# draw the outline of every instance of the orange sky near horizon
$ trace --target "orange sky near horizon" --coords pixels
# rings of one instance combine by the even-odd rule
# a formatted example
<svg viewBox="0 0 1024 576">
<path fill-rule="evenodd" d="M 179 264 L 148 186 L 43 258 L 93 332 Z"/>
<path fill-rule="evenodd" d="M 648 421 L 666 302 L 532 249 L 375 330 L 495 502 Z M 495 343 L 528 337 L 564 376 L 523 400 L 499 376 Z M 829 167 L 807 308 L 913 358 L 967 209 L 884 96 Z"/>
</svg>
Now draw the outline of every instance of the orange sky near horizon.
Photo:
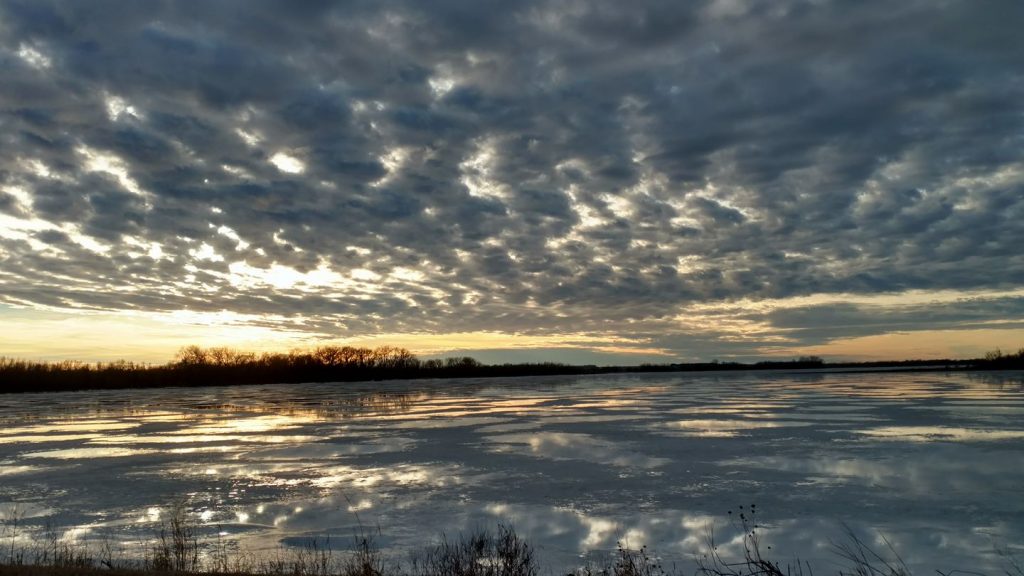
<svg viewBox="0 0 1024 576">
<path fill-rule="evenodd" d="M 529 357 L 532 351 L 540 361 L 563 361 L 567 363 L 631 364 L 767 358 L 790 358 L 803 355 L 817 355 L 832 361 L 850 360 L 857 361 L 979 357 L 992 350 L 1015 351 L 1024 345 L 1024 328 L 999 328 L 907 331 L 850 338 L 839 338 L 820 345 L 801 346 L 772 341 L 752 348 L 753 352 L 732 356 L 695 350 L 685 356 L 647 342 L 614 335 L 574 334 L 527 335 L 485 331 L 444 334 L 388 334 L 349 338 L 313 338 L 299 330 L 291 332 L 247 324 L 225 315 L 206 317 L 203 323 L 195 315 L 129 315 L 105 313 L 76 314 L 63 312 L 3 309 L 3 328 L 0 332 L 0 356 L 40 360 L 112 361 L 121 359 L 156 364 L 168 362 L 181 347 L 194 344 L 205 347 L 224 346 L 259 352 L 284 351 L 330 344 L 364 346 L 392 345 L 407 348 L 422 357 L 486 353 L 489 358 L 497 351 L 516 351 L 518 358 Z"/>
</svg>

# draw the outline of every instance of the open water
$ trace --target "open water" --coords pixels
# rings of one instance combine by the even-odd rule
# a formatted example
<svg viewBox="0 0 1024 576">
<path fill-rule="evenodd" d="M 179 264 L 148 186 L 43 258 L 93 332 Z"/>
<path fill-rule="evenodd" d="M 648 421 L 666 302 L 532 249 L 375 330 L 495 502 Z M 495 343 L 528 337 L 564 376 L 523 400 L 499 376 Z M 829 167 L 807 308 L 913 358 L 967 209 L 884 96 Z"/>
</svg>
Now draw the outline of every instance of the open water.
<svg viewBox="0 0 1024 576">
<path fill-rule="evenodd" d="M 763 549 L 783 563 L 798 555 L 822 575 L 844 565 L 832 548 L 848 530 L 887 556 L 896 553 L 918 574 L 962 569 L 1001 574 L 1011 556 L 1024 560 L 1024 374 L 918 373 L 811 374 L 761 373 L 657 374 L 235 387 L 0 396 L 0 539 L 32 539 L 48 524 L 83 542 L 114 541 L 128 553 L 146 542 L 174 502 L 185 502 L 191 520 L 203 526 L 203 535 L 257 553 L 308 544 L 313 537 L 344 549 L 358 531 L 372 533 L 385 552 L 400 560 L 434 541 L 503 522 L 532 542 L 551 573 L 606 560 L 619 544 L 634 548 L 644 545 L 668 565 L 692 574 L 694 556 L 705 552 L 711 532 L 726 557 L 741 552 L 737 515 L 754 507 Z"/>
</svg>

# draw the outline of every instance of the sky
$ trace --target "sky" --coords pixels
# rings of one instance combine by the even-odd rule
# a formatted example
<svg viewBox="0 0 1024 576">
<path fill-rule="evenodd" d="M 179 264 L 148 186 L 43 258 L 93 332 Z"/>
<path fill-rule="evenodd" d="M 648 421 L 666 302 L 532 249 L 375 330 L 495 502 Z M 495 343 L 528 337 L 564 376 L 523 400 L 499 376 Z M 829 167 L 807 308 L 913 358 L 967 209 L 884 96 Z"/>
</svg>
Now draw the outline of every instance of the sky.
<svg viewBox="0 0 1024 576">
<path fill-rule="evenodd" d="M 42 359 L 167 361 L 186 344 L 274 351 L 331 344 L 402 345 L 425 357 L 469 354 L 487 362 L 519 361 L 624 364 L 788 357 L 811 354 L 833 359 L 968 357 L 1024 346 L 1024 4 L 1017 0 L 745 0 L 261 1 L 176 2 L 0 0 L 0 355 Z"/>
</svg>

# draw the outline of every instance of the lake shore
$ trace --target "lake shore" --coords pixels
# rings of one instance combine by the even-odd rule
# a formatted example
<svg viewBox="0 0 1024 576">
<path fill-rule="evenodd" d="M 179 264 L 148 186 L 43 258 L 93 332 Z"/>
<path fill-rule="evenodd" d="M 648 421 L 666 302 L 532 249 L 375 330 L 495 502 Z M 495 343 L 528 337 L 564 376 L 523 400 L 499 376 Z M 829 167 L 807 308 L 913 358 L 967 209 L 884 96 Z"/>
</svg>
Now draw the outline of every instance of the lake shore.
<svg viewBox="0 0 1024 576">
<path fill-rule="evenodd" d="M 72 361 L 44 362 L 0 358 L 0 393 L 88 390 L 296 383 L 349 382 L 395 380 L 483 378 L 530 376 L 758 371 L 845 372 L 948 371 L 1024 369 L 1024 350 L 1013 354 L 991 353 L 984 358 L 907 360 L 879 362 L 827 362 L 814 356 L 788 360 L 767 360 L 750 363 L 712 361 L 703 363 L 646 364 L 634 366 L 607 366 L 540 363 L 487 365 L 468 357 L 421 360 L 405 349 L 383 346 L 375 349 L 326 346 L 308 351 L 258 354 L 225 348 L 205 349 L 193 346 L 182 349 L 174 361 L 161 365 L 138 364 L 125 361 L 93 364 Z"/>
<path fill-rule="evenodd" d="M 694 552 L 690 568 L 665 563 L 648 546 L 632 547 L 622 542 L 602 562 L 563 567 L 541 566 L 535 554 L 535 545 L 518 535 L 512 527 L 500 524 L 493 530 L 482 529 L 450 539 L 442 535 L 440 543 L 427 545 L 407 563 L 383 555 L 370 536 L 355 537 L 350 550 L 336 551 L 315 542 L 302 548 L 278 551 L 274 556 L 263 557 L 241 554 L 226 547 L 199 543 L 194 527 L 183 514 L 164 526 L 141 561 L 114 557 L 108 548 L 99 559 L 91 556 L 88 550 L 57 537 L 34 547 L 34 559 L 23 550 L 10 549 L 7 563 L 0 560 L 0 576 L 142 576 L 176 574 L 202 576 L 534 576 L 557 573 L 572 576 L 772 576 L 798 576 L 813 573 L 813 566 L 797 557 L 776 559 L 763 539 L 764 526 L 756 522 L 756 507 L 741 508 L 734 519 L 739 547 L 727 552 L 720 548 L 709 531 L 703 551 Z M 849 530 L 842 541 L 832 543 L 833 566 L 827 573 L 867 576 L 912 576 L 912 572 L 886 538 L 871 545 Z M 1001 571 L 1006 576 L 1024 576 L 1024 566 L 1015 555 L 1006 553 Z M 948 575 L 964 569 L 937 571 Z M 982 572 L 968 571 L 977 576 L 986 576 Z"/>
</svg>

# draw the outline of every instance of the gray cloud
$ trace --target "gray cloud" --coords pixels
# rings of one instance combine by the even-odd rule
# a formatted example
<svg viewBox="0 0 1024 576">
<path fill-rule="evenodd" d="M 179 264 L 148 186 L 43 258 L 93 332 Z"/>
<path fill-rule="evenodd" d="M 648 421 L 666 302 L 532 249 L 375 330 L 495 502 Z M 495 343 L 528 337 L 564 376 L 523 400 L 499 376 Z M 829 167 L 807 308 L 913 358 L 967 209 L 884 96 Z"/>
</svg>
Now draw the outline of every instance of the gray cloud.
<svg viewBox="0 0 1024 576">
<path fill-rule="evenodd" d="M 0 213 L 24 224 L 27 234 L 0 235 L 0 300 L 23 304 L 100 309 L 235 311 L 301 319 L 312 333 L 326 336 L 398 331 L 620 332 L 643 339 L 651 325 L 666 329 L 663 345 L 682 354 L 720 340 L 714 335 L 676 337 L 668 320 L 697 302 L 913 290 L 1012 290 L 1024 285 L 1024 175 L 1023 46 L 1015 27 L 1024 14 L 1019 2 L 913 1 L 902 4 L 742 0 L 692 3 L 550 2 L 223 2 L 203 4 L 2 0 L 0 4 Z M 811 343 L 881 331 L 972 325 L 983 317 L 1023 318 L 1019 308 L 985 300 L 972 313 L 942 315 L 925 307 L 907 307 L 882 322 L 858 307 L 795 309 L 759 319 Z M 343 283 L 261 282 L 250 273 L 276 267 L 350 278 Z"/>
<path fill-rule="evenodd" d="M 954 302 L 897 306 L 842 304 L 817 305 L 784 309 L 767 314 L 769 324 L 790 337 L 811 344 L 838 338 L 865 336 L 907 331 L 950 328 L 967 329 L 991 328 L 995 325 L 1018 328 L 1024 327 L 1024 298 L 1018 297 L 965 299 Z"/>
</svg>

